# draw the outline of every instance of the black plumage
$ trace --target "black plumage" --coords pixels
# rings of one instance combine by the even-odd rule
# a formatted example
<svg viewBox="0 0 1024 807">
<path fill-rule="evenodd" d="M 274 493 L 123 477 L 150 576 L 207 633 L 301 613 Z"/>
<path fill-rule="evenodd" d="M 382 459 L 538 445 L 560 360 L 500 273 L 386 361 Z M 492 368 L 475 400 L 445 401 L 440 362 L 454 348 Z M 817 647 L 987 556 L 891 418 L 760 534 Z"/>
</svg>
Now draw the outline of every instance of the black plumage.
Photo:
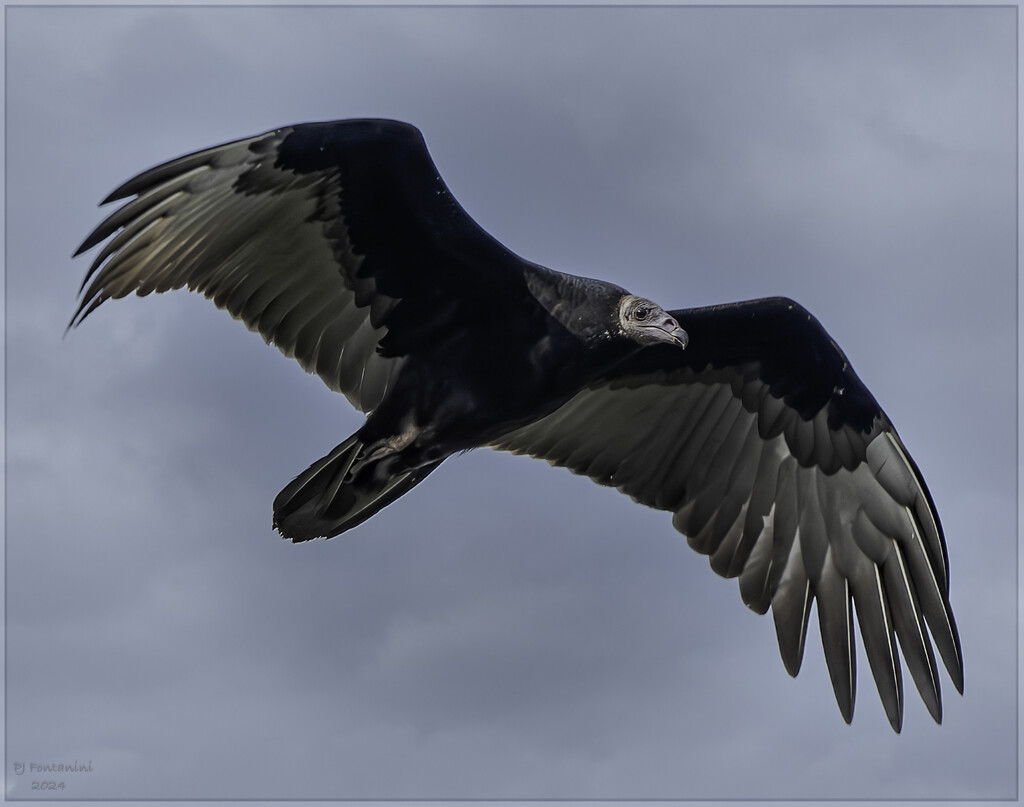
<svg viewBox="0 0 1024 807">
<path fill-rule="evenodd" d="M 822 640 L 837 702 L 846 721 L 852 720 L 855 685 L 854 612 L 890 723 L 899 731 L 903 710 L 898 644 L 931 715 L 941 721 L 940 690 L 933 641 L 958 692 L 964 687 L 960 643 L 949 601 L 948 565 L 942 527 L 924 480 L 885 414 L 821 325 L 795 301 L 779 298 L 669 312 L 612 284 L 554 272 L 517 257 L 477 226 L 446 189 L 415 127 L 392 121 L 364 120 L 291 126 L 188 155 L 144 172 L 115 190 L 104 202 L 134 197 L 97 227 L 75 254 L 105 243 L 88 272 L 73 327 L 107 299 L 185 287 L 204 294 L 367 413 L 365 425 L 286 486 L 274 501 L 274 526 L 293 542 L 336 535 L 362 522 L 409 490 L 455 452 L 485 446 L 540 457 L 627 493 L 641 503 L 673 513 L 673 523 L 721 576 L 738 577 L 743 601 L 758 612 L 773 611 L 783 662 L 792 675 L 799 671 L 811 605 L 817 600 Z"/>
</svg>

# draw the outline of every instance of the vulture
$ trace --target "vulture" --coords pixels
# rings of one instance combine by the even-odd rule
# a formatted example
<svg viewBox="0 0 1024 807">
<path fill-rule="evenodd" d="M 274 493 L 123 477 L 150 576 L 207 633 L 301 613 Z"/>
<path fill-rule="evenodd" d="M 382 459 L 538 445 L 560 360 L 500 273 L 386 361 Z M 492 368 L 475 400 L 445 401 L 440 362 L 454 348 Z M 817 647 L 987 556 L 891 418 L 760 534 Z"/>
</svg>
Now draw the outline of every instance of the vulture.
<svg viewBox="0 0 1024 807">
<path fill-rule="evenodd" d="M 129 199 L 94 229 L 74 255 L 103 244 L 86 275 L 70 330 L 108 299 L 186 288 L 203 294 L 366 413 L 364 425 L 287 484 L 273 502 L 273 524 L 286 540 L 330 538 L 355 527 L 417 485 L 451 455 L 482 446 L 537 457 L 621 491 L 644 505 L 672 513 L 672 524 L 721 576 L 737 577 L 743 602 L 759 614 L 772 610 L 783 666 L 795 677 L 801 664 L 813 603 L 834 694 L 845 722 L 853 720 L 856 673 L 855 617 L 888 721 L 898 733 L 904 712 L 900 653 L 931 716 L 941 723 L 941 695 L 933 642 L 957 691 L 964 691 L 961 646 L 950 603 L 947 552 L 938 513 L 921 473 L 891 423 L 836 343 L 811 314 L 791 299 L 777 298 L 670 311 L 617 285 L 553 271 L 518 257 L 474 223 L 445 186 L 416 127 L 383 119 L 291 125 L 180 157 L 143 172 L 116 188 L 103 202 Z"/>
</svg>

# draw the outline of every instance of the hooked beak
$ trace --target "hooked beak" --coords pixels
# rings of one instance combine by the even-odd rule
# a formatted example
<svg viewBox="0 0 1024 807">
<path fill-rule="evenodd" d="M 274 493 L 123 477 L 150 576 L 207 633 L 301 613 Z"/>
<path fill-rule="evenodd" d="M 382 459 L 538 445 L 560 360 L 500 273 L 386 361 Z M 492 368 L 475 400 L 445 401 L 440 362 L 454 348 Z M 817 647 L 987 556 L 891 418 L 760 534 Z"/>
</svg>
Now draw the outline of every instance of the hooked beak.
<svg viewBox="0 0 1024 807">
<path fill-rule="evenodd" d="M 686 349 L 689 339 L 687 332 L 682 328 L 672 316 L 667 316 L 659 323 L 652 325 L 646 327 L 657 340 L 672 344 L 682 349 Z"/>
<path fill-rule="evenodd" d="M 689 339 L 687 332 L 683 328 L 676 324 L 675 328 L 670 331 L 669 335 L 672 341 L 680 347 L 680 349 L 686 349 Z"/>
</svg>

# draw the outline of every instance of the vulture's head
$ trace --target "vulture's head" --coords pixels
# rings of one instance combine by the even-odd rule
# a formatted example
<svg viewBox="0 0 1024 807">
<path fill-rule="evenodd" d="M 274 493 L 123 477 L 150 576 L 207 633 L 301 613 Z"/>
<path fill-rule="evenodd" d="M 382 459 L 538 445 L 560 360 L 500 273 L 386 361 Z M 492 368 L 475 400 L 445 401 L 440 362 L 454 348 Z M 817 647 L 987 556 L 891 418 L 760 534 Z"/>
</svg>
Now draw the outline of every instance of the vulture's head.
<svg viewBox="0 0 1024 807">
<path fill-rule="evenodd" d="M 680 326 L 676 319 L 652 301 L 627 293 L 620 300 L 618 306 L 619 327 L 624 335 L 642 345 L 666 343 L 685 349 L 688 343 L 688 335 Z"/>
</svg>

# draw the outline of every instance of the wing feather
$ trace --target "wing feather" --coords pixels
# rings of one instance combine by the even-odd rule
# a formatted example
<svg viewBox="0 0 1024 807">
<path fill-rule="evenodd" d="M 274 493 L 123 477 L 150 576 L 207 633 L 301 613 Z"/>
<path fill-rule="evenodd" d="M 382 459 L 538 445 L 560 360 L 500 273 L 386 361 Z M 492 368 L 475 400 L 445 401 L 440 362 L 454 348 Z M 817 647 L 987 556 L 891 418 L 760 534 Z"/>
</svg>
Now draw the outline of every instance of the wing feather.
<svg viewBox="0 0 1024 807">
<path fill-rule="evenodd" d="M 915 592 L 914 585 L 901 550 L 898 546 L 894 549 L 892 562 L 885 564 L 882 569 L 884 586 L 895 606 L 891 609 L 895 630 L 900 644 L 909 650 L 904 655 L 917 688 L 935 722 L 941 722 L 941 699 L 939 679 L 932 649 Z"/>
<path fill-rule="evenodd" d="M 870 667 L 887 716 L 894 730 L 899 732 L 902 726 L 903 710 L 902 676 L 888 599 L 878 566 L 865 559 L 849 577 L 861 632 Z"/>
<path fill-rule="evenodd" d="M 829 561 L 823 568 L 820 576 L 812 583 L 816 590 L 819 625 L 826 663 L 839 709 L 846 723 L 852 722 L 856 690 L 856 658 L 853 628 L 852 603 L 849 587 L 849 581 L 841 576 Z"/>
<path fill-rule="evenodd" d="M 798 674 L 802 661 L 811 606 L 814 598 L 813 591 L 804 567 L 799 542 L 794 545 L 793 550 L 786 559 L 784 569 L 771 602 L 771 606 L 781 655 L 787 671 L 792 677 Z"/>
</svg>

